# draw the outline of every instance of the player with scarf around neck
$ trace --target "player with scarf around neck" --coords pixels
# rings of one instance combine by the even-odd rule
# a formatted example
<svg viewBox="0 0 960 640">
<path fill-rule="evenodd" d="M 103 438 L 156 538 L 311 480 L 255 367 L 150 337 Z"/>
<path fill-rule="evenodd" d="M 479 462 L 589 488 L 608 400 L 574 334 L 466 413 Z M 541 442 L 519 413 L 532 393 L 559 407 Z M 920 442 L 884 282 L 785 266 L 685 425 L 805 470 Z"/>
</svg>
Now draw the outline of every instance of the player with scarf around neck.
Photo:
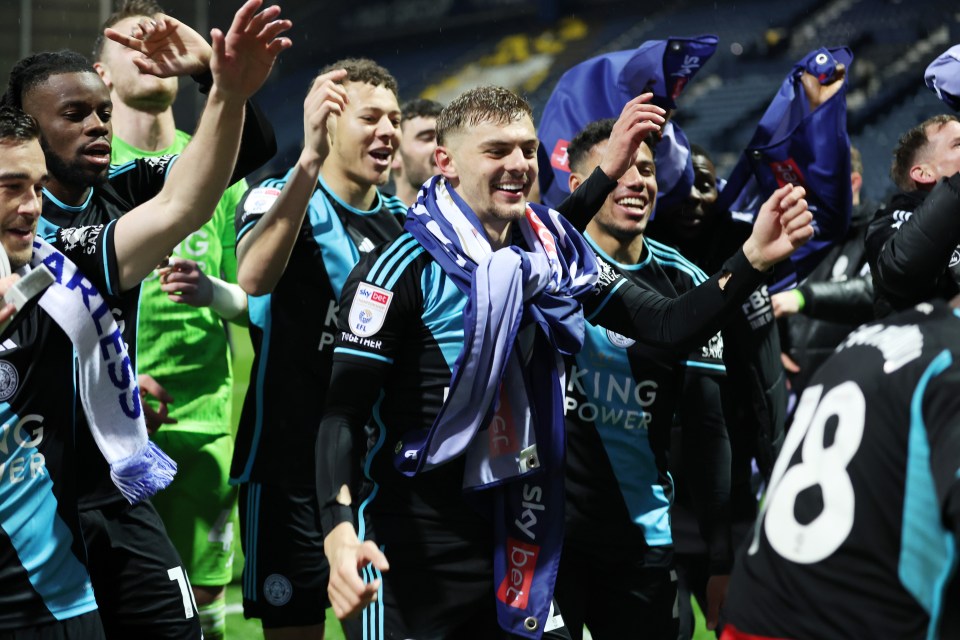
<svg viewBox="0 0 960 640">
<path fill-rule="evenodd" d="M 363 258 L 344 286 L 333 375 L 317 446 L 320 500 L 326 553 L 331 562 L 330 599 L 338 618 L 362 617 L 345 624 L 349 638 L 373 631 L 376 637 L 500 637 L 569 637 L 551 602 L 559 540 L 543 533 L 542 523 L 562 515 L 562 494 L 558 505 L 551 484 L 562 475 L 562 424 L 555 421 L 562 399 L 563 373 L 547 385 L 559 351 L 577 351 L 583 335 L 583 315 L 620 333 L 656 344 L 697 343 L 717 330 L 773 263 L 782 259 L 812 234 L 802 190 L 784 189 L 766 209 L 756 233 L 720 272 L 685 297 L 669 299 L 630 284 L 603 261 L 580 250 L 585 241 L 555 212 L 526 202 L 537 175 L 537 140 L 528 103 L 504 89 L 487 87 L 467 92 L 444 109 L 438 120 L 437 164 L 442 176 L 428 183 L 408 215 L 407 233 Z M 371 410 L 380 434 L 363 467 L 373 489 L 358 509 L 359 536 L 353 525 L 361 456 L 366 451 L 363 426 Z M 498 403 L 495 393 L 512 357 L 533 371 L 521 385 L 505 385 Z M 663 120 L 656 108 L 638 109 L 638 128 L 656 129 Z M 499 454 L 513 461 L 513 478 L 499 474 Z M 474 416 L 457 410 L 475 390 Z M 533 401 L 529 412 L 513 393 L 519 386 Z M 492 424 L 512 424 L 510 434 L 498 433 Z M 515 273 L 498 264 L 506 253 Z M 485 314 L 499 322 L 476 323 Z M 452 419 L 434 422 L 442 410 Z"/>
</svg>

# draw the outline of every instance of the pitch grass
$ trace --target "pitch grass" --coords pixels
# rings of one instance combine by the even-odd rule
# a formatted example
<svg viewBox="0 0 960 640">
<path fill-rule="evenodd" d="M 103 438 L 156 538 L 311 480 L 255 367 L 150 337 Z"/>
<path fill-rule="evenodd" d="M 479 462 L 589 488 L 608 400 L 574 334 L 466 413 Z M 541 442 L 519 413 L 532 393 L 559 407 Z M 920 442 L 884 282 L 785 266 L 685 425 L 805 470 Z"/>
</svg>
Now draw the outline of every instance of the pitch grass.
<svg viewBox="0 0 960 640">
<path fill-rule="evenodd" d="M 234 523 L 236 558 L 234 564 L 234 583 L 228 586 L 227 595 L 227 640 L 262 640 L 263 636 L 259 621 L 244 619 L 242 613 L 242 594 L 239 579 L 243 564 L 243 559 L 240 547 L 239 526 L 235 514 Z M 234 356 L 234 384 L 233 405 L 234 431 L 238 422 L 243 399 L 248 385 L 253 353 L 248 334 L 244 328 L 231 325 L 231 340 Z M 345 640 L 340 625 L 329 608 L 328 608 L 325 629 L 325 640 Z M 694 600 L 693 605 L 696 621 L 696 629 L 693 640 L 714 640 L 716 634 L 706 630 L 703 615 Z M 585 640 L 590 640 L 589 633 L 584 633 Z"/>
</svg>

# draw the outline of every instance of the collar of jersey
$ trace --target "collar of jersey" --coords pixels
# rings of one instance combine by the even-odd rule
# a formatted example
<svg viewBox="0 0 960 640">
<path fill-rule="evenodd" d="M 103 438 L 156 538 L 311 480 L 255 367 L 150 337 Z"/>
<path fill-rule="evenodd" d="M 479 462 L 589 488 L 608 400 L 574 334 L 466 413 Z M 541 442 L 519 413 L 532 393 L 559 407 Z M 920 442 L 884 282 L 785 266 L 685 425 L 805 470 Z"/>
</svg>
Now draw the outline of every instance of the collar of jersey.
<svg viewBox="0 0 960 640">
<path fill-rule="evenodd" d="M 645 254 L 639 262 L 633 265 L 623 264 L 615 260 L 600 248 L 588 232 L 584 231 L 583 235 L 591 246 L 603 259 L 621 269 L 628 270 L 638 270 L 643 268 L 649 264 L 652 259 L 652 254 L 647 248 L 645 242 L 642 253 Z"/>
<path fill-rule="evenodd" d="M 379 189 L 375 189 L 376 196 L 374 206 L 368 210 L 362 210 L 351 206 L 338 197 L 326 183 L 321 175 L 318 175 L 318 182 L 321 188 L 328 197 L 350 212 L 359 215 L 372 215 L 378 212 L 382 205 L 382 200 Z"/>
<path fill-rule="evenodd" d="M 50 199 L 53 203 L 63 210 L 71 212 L 81 212 L 88 206 L 93 196 L 94 189 L 92 186 L 89 190 L 88 196 L 82 205 L 78 206 L 74 206 L 68 205 L 62 202 L 57 198 L 45 187 L 43 187 L 42 191 L 45 197 Z"/>
</svg>

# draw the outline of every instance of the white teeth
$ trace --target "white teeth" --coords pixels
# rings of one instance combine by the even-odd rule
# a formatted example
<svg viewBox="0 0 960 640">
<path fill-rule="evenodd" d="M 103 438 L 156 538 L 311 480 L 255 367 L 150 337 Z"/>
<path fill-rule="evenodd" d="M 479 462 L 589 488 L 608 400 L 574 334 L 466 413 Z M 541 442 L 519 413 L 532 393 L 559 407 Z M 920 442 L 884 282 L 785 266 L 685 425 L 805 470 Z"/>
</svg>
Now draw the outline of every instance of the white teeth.
<svg viewBox="0 0 960 640">
<path fill-rule="evenodd" d="M 640 198 L 632 197 L 628 197 L 617 200 L 617 204 L 622 206 L 629 207 L 641 208 L 645 206 L 646 202 Z"/>
<path fill-rule="evenodd" d="M 496 185 L 498 189 L 509 191 L 516 192 L 522 191 L 523 185 L 522 183 L 503 183 L 505 184 Z"/>
</svg>

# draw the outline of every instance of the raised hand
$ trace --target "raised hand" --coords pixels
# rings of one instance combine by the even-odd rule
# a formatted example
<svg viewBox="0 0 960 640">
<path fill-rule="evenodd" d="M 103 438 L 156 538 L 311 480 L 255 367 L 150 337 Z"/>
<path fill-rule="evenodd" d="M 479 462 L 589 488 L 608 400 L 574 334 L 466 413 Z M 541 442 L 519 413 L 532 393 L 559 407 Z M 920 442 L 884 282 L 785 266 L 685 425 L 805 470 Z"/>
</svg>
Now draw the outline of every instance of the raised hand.
<svg viewBox="0 0 960 640">
<path fill-rule="evenodd" d="M 216 28 L 211 31 L 213 54 L 210 65 L 216 90 L 221 93 L 237 95 L 245 99 L 253 95 L 267 78 L 279 53 L 293 45 L 291 39 L 279 36 L 293 26 L 290 20 L 278 19 L 280 10 L 279 6 L 272 6 L 257 13 L 263 0 L 248 0 L 236 13 L 230 28 L 226 34 Z"/>
<path fill-rule="evenodd" d="M 801 82 L 807 97 L 810 110 L 813 111 L 832 97 L 840 90 L 844 83 L 846 70 L 844 64 L 837 64 L 833 75 L 827 83 L 823 84 L 813 75 L 807 71 L 803 71 L 801 78 Z"/>
<path fill-rule="evenodd" d="M 314 160 L 322 164 L 329 152 L 328 127 L 328 119 L 331 115 L 339 117 L 348 101 L 348 96 L 341 82 L 347 77 L 347 72 L 342 69 L 331 71 L 316 78 L 304 102 L 304 151 L 315 154 Z"/>
<path fill-rule="evenodd" d="M 744 244 L 744 252 L 754 268 L 763 271 L 786 258 L 797 248 L 807 242 L 815 234 L 811 222 L 813 217 L 808 208 L 803 187 L 787 184 L 774 192 L 761 207 L 753 227 L 752 233 Z"/>
<path fill-rule="evenodd" d="M 600 166 L 601 170 L 612 180 L 617 180 L 634 164 L 639 146 L 649 134 L 660 131 L 665 122 L 666 110 L 648 102 L 653 98 L 653 93 L 644 93 L 634 98 L 625 105 L 611 132 Z"/>
<path fill-rule="evenodd" d="M 167 77 L 193 75 L 207 71 L 213 50 L 200 34 L 185 24 L 169 16 L 158 14 L 153 19 L 144 17 L 134 26 L 129 35 L 121 33 L 111 28 L 105 29 L 104 34 L 107 38 L 141 53 L 142 57 L 134 58 L 134 63 L 141 71 L 160 77 Z"/>
</svg>

